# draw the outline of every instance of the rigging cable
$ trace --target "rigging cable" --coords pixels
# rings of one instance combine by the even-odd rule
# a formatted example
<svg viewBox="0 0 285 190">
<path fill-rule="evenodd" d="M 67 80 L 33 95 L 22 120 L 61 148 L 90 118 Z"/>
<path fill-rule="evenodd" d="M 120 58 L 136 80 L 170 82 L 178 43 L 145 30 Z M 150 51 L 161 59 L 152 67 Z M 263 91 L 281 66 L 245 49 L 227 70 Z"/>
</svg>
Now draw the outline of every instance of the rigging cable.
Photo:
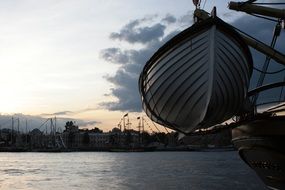
<svg viewBox="0 0 285 190">
<path fill-rule="evenodd" d="M 153 124 L 159 133 L 161 133 L 161 132 L 152 120 L 151 120 Z"/>
<path fill-rule="evenodd" d="M 265 72 L 267 71 L 271 58 L 272 57 L 266 56 L 266 58 L 263 65 L 262 71 Z M 275 45 L 278 37 L 279 36 L 278 33 L 275 32 L 273 35 L 271 43 L 270 47 L 271 46 L 273 49 Z M 261 74 L 258 81 L 257 86 L 258 87 L 262 86 L 263 83 L 265 78 L 265 73 L 261 73 Z M 258 93 L 253 97 L 252 101 L 253 99 L 253 104 L 256 104 L 257 98 L 258 100 L 259 93 Z M 278 22 L 275 28 L 275 29 L 280 26 L 280 22 Z"/>
<path fill-rule="evenodd" d="M 275 22 L 279 22 L 279 20 L 277 19 L 273 19 L 268 17 L 262 16 L 256 14 L 250 13 L 246 13 L 248 14 L 256 17 L 259 18 L 265 19 L 271 21 Z"/>
<path fill-rule="evenodd" d="M 165 129 L 167 133 L 169 133 L 168 129 L 164 126 L 163 126 Z"/>
<path fill-rule="evenodd" d="M 40 130 L 43 125 L 51 119 L 52 118 L 48 118 L 44 123 L 42 123 L 38 129 Z"/>
<path fill-rule="evenodd" d="M 147 125 L 152 132 L 153 134 L 154 132 L 156 138 L 160 143 L 161 141 L 158 136 L 156 132 L 154 131 L 153 130 L 146 120 L 144 120 Z"/>
<path fill-rule="evenodd" d="M 232 26 L 235 30 L 244 35 L 256 41 L 260 41 L 258 40 L 252 36 L 248 34 L 233 26 Z M 268 69 L 262 71 L 260 70 L 263 74 L 265 77 L 265 74 L 274 74 L 284 71 L 285 69 L 282 69 L 277 71 L 271 72 L 269 72 L 265 71 Z M 274 34 L 271 45 L 275 45 L 278 35 L 277 36 L 275 32 Z M 254 98 L 253 100 L 254 104 L 255 104 L 258 97 L 258 93 Z M 276 26 L 280 25 L 278 26 L 280 26 L 281 19 L 279 19 L 279 21 Z M 260 69 L 254 68 L 255 70 L 259 70 Z M 266 62 L 267 58 L 265 61 L 266 64 L 267 60 Z M 268 56 L 267 57 L 268 59 Z M 285 100 L 285 97 L 284 98 Z"/>
<path fill-rule="evenodd" d="M 253 69 L 261 73 L 268 74 L 275 74 L 285 71 L 285 68 L 275 71 L 267 71 L 265 72 L 255 67 L 253 67 Z"/>
</svg>

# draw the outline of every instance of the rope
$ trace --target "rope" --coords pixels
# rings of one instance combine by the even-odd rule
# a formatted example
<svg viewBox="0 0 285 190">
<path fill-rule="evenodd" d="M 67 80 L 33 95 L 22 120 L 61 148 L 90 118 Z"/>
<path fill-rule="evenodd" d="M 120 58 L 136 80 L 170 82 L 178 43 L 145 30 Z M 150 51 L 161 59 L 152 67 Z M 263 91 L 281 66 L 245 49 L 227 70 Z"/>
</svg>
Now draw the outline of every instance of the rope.
<svg viewBox="0 0 285 190">
<path fill-rule="evenodd" d="M 256 17 L 259 18 L 265 19 L 271 21 L 275 22 L 279 22 L 279 20 L 277 19 L 272 19 L 267 17 L 254 14 L 250 13 L 246 13 L 248 14 Z"/>
<path fill-rule="evenodd" d="M 167 133 L 169 133 L 169 132 L 165 126 L 163 126 Z"/>
<path fill-rule="evenodd" d="M 259 69 L 255 67 L 253 67 L 253 69 L 261 73 L 268 74 L 275 74 L 285 71 L 285 68 L 275 71 L 266 71 L 266 72 Z"/>
<path fill-rule="evenodd" d="M 40 126 L 38 129 L 40 130 L 43 125 L 52 118 L 49 118 L 41 125 Z"/>
<path fill-rule="evenodd" d="M 157 135 L 157 132 L 156 134 L 146 120 L 143 121 L 146 121 L 146 123 L 149 128 L 152 132 L 153 134 L 154 132 L 155 136 L 160 143 L 161 141 Z"/>
<path fill-rule="evenodd" d="M 263 72 L 266 72 L 268 68 L 271 58 L 268 56 L 267 55 L 263 65 L 262 71 L 263 71 L 260 76 L 258 81 L 257 86 L 258 87 L 262 86 L 263 83 L 265 78 L 265 73 Z M 273 49 L 275 45 L 277 40 L 278 36 L 274 34 L 272 38 L 271 45 L 270 45 Z M 256 104 L 256 102 L 258 98 L 259 94 L 256 94 L 253 98 L 253 104 Z"/>
<path fill-rule="evenodd" d="M 153 124 L 159 133 L 161 133 L 161 132 L 152 120 L 151 120 Z"/>
</svg>

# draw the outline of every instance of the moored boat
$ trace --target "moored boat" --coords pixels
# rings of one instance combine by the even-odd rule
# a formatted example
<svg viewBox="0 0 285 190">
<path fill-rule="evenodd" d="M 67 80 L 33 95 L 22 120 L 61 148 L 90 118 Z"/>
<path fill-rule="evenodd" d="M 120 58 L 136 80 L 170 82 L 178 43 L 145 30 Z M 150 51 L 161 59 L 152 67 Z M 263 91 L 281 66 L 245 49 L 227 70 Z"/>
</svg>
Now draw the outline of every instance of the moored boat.
<svg viewBox="0 0 285 190">
<path fill-rule="evenodd" d="M 199 128 L 206 128 L 222 122 L 230 118 L 241 111 L 245 102 L 248 89 L 249 81 L 252 71 L 252 59 L 250 51 L 238 33 L 229 25 L 216 17 L 211 17 L 209 19 L 196 23 L 173 38 L 160 48 L 150 59 L 146 64 L 140 76 L 139 85 L 144 110 L 151 119 L 160 124 L 184 133 L 188 133 Z"/>
<path fill-rule="evenodd" d="M 243 121 L 237 127 L 232 130 L 232 140 L 234 144 L 238 149 L 240 157 L 252 168 L 270 189 L 285 189 L 285 148 L 284 150 L 285 142 L 284 136 L 285 134 L 285 116 L 278 116 L 268 115 L 260 114 L 262 115 L 256 116 L 252 119 Z"/>
</svg>

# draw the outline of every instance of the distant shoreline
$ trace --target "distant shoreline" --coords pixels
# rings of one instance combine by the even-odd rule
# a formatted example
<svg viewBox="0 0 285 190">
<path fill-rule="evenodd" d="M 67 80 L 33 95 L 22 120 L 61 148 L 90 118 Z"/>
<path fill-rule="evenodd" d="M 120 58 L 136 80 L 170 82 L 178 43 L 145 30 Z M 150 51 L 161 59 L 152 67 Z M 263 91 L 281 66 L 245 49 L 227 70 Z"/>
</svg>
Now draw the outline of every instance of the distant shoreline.
<svg viewBox="0 0 285 190">
<path fill-rule="evenodd" d="M 232 151 L 236 151 L 236 149 L 232 147 L 225 147 L 205 148 L 197 148 L 177 147 L 156 148 L 154 147 L 145 148 L 140 147 L 134 148 L 116 147 L 108 148 L 102 148 L 96 149 L 92 148 L 68 149 L 32 149 L 34 150 L 19 148 L 14 148 L 8 147 L 10 148 L 0 148 L 0 152 L 31 152 L 48 153 L 52 153 L 79 152 L 173 152 L 177 151 L 194 152 L 221 152 Z"/>
</svg>

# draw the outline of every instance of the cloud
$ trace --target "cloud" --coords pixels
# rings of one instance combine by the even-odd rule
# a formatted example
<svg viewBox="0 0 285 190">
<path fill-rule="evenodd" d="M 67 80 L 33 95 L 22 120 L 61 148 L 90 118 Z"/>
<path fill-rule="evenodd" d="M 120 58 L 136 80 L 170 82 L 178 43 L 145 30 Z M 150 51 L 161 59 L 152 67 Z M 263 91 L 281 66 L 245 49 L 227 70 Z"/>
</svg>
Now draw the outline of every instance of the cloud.
<svg viewBox="0 0 285 190">
<path fill-rule="evenodd" d="M 128 61 L 118 69 L 114 76 L 105 76 L 106 80 L 113 84 L 115 86 L 110 89 L 110 95 L 115 96 L 118 100 L 114 102 L 103 102 L 99 105 L 110 110 L 117 110 L 124 111 L 141 112 L 141 102 L 138 87 L 138 81 L 139 75 L 145 63 L 164 41 L 160 40 L 156 40 L 151 43 L 148 43 L 146 47 L 138 50 L 130 50 L 124 51 L 124 55 L 128 56 Z"/>
<path fill-rule="evenodd" d="M 75 113 L 71 111 L 59 111 L 61 112 L 49 113 L 44 113 L 39 115 L 43 116 L 47 116 L 45 117 L 52 116 L 58 116 L 67 115 L 71 115 Z"/>
<path fill-rule="evenodd" d="M 128 62 L 129 62 L 129 55 L 127 51 L 122 51 L 121 49 L 117 48 L 108 48 L 106 49 L 101 51 L 100 53 L 100 57 L 109 62 L 116 64 L 124 64 Z"/>
<path fill-rule="evenodd" d="M 168 23 L 166 24 L 171 24 L 176 22 L 177 20 L 173 15 L 169 14 L 167 14 L 164 18 L 163 17 L 161 21 L 164 22 Z"/>
<path fill-rule="evenodd" d="M 53 113 L 44 113 L 40 114 L 40 116 L 47 117 L 61 116 L 65 116 L 78 114 L 90 111 L 94 111 L 99 109 L 95 107 L 89 107 L 87 108 L 75 111 L 61 111 Z"/>
<path fill-rule="evenodd" d="M 40 116 L 26 115 L 22 114 L 6 115 L 0 114 L 0 123 L 1 129 L 6 128 L 11 129 L 12 125 L 12 116 L 14 120 L 14 129 L 17 130 L 18 122 L 19 120 L 19 129 L 22 133 L 26 131 L 26 120 L 27 122 L 27 130 L 30 131 L 38 127 L 41 131 L 45 131 L 47 129 L 48 133 L 50 130 L 50 122 L 46 122 L 47 118 Z M 57 117 L 56 120 L 56 125 L 59 130 L 64 130 L 65 123 L 68 121 L 73 121 L 80 127 L 93 126 L 101 123 L 97 121 L 88 121 L 80 119 L 64 117 Z"/>
<path fill-rule="evenodd" d="M 140 19 L 134 20 L 130 22 L 122 28 L 119 32 L 115 32 L 111 33 L 110 38 L 114 40 L 126 41 L 127 42 L 132 44 L 135 43 L 139 43 L 144 44 L 148 43 L 153 40 L 155 40 L 163 36 L 164 35 L 164 31 L 166 27 L 165 25 L 158 23 L 156 23 L 151 26 L 141 26 L 141 24 L 147 21 L 151 21 L 153 19 L 147 18 L 142 18 L 144 19 Z"/>
<path fill-rule="evenodd" d="M 101 123 L 102 122 L 94 121 L 87 121 L 79 120 L 75 120 L 76 125 L 77 125 L 81 127 L 87 127 L 97 125 Z"/>
<path fill-rule="evenodd" d="M 193 17 L 193 13 L 195 12 L 191 11 L 188 11 L 188 12 L 179 18 L 178 19 L 178 23 L 179 21 L 180 25 L 184 26 L 188 26 L 192 25 L 193 21 L 194 23 Z"/>
<path fill-rule="evenodd" d="M 119 64 L 120 66 L 114 76 L 109 75 L 105 76 L 106 80 L 113 84 L 113 88 L 110 89 L 110 94 L 104 94 L 107 96 L 111 95 L 117 98 L 117 101 L 109 102 L 103 102 L 99 105 L 109 110 L 115 110 L 137 112 L 142 111 L 141 105 L 141 101 L 138 88 L 138 79 L 143 67 L 147 61 L 158 48 L 182 29 L 182 26 L 177 30 L 172 30 L 168 32 L 165 31 L 170 24 L 175 24 L 181 25 L 180 20 L 183 18 L 176 18 L 169 14 L 155 21 L 153 16 L 151 19 L 148 17 L 131 21 L 127 24 L 117 33 L 112 33 L 110 37 L 112 39 L 118 39 L 131 44 L 136 43 L 140 43 L 144 45 L 142 48 L 136 49 L 123 49 L 116 47 L 112 47 L 102 50 L 100 54 L 101 58 L 111 63 Z M 150 27 L 142 25 L 148 22 Z"/>
</svg>

